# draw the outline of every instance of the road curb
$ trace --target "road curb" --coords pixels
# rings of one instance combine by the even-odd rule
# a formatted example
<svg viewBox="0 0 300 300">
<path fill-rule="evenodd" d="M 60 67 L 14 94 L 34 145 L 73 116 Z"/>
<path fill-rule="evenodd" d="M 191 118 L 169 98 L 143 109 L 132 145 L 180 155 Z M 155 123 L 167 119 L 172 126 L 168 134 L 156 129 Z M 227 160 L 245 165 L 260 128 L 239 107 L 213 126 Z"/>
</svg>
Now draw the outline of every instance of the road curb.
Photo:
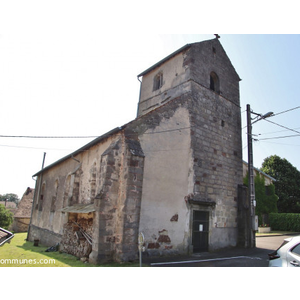
<svg viewBox="0 0 300 300">
<path fill-rule="evenodd" d="M 284 233 L 272 234 L 268 234 L 256 235 L 256 238 L 263 237 L 268 237 L 283 236 L 293 236 L 300 235 L 300 233 L 294 232 L 290 233 Z"/>
</svg>

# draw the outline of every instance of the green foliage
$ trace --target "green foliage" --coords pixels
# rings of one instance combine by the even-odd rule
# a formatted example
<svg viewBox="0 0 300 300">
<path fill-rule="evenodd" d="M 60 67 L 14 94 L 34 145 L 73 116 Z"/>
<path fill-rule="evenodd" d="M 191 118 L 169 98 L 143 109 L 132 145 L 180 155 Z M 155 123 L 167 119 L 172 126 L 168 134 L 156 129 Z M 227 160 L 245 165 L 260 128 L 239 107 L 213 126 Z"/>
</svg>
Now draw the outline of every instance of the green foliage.
<svg viewBox="0 0 300 300">
<path fill-rule="evenodd" d="M 270 225 L 272 229 L 272 231 L 277 230 L 287 231 L 300 232 L 300 214 L 288 213 L 271 213 L 269 216 Z"/>
<path fill-rule="evenodd" d="M 7 199 L 8 202 L 15 202 L 17 205 L 20 200 L 17 195 L 12 193 L 8 193 L 8 194 L 1 195 L 0 193 L 0 201 L 5 201 Z"/>
<path fill-rule="evenodd" d="M 8 229 L 8 227 L 12 224 L 13 220 L 13 214 L 7 209 L 6 209 L 4 205 L 0 204 L 0 227 L 5 228 L 3 229 Z"/>
<path fill-rule="evenodd" d="M 278 198 L 275 193 L 275 186 L 272 184 L 268 186 L 265 186 L 265 180 L 263 175 L 257 174 L 255 177 L 254 181 L 255 187 L 255 193 L 256 205 L 255 212 L 257 216 L 258 214 L 259 224 L 263 224 L 262 217 L 263 215 L 271 213 L 277 213 L 277 202 Z M 244 183 L 247 187 L 248 185 L 248 172 L 244 179 Z"/>
<path fill-rule="evenodd" d="M 279 197 L 278 204 L 278 212 L 283 213 L 300 213 L 300 172 L 290 163 L 285 159 L 283 159 L 276 155 L 274 155 L 265 159 L 262 165 L 261 170 L 276 179 L 275 186 L 276 193 Z"/>
</svg>

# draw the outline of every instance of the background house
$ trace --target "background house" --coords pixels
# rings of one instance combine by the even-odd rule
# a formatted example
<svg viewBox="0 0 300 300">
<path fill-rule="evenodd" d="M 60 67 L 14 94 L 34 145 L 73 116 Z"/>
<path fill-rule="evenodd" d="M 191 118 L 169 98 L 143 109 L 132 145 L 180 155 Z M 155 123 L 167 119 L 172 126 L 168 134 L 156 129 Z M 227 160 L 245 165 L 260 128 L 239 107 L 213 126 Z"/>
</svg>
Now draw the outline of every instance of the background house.
<svg viewBox="0 0 300 300">
<path fill-rule="evenodd" d="M 16 212 L 17 208 L 17 204 L 15 202 L 5 201 L 0 201 L 0 205 L 1 204 L 6 207 L 6 209 L 10 210 L 13 214 Z"/>
<path fill-rule="evenodd" d="M 258 173 L 263 176 L 265 181 L 265 185 L 267 186 L 274 183 L 276 180 L 276 179 L 265 173 L 259 169 L 254 167 L 253 170 L 254 176 L 255 178 Z M 244 161 L 243 162 L 243 177 L 245 178 L 247 176 L 248 168 L 248 163 Z"/>
<path fill-rule="evenodd" d="M 17 233 L 20 232 L 27 232 L 30 221 L 31 216 L 32 206 L 34 194 L 34 189 L 28 187 L 22 197 L 14 214 L 14 221 L 12 225 L 12 230 Z"/>
<path fill-rule="evenodd" d="M 264 226 L 269 223 L 269 213 L 278 213 L 277 204 L 278 198 L 276 194 L 275 186 L 273 185 L 276 181 L 276 179 L 260 170 L 254 167 L 253 170 L 255 186 L 255 198 L 256 202 L 255 213 L 258 217 L 258 226 Z M 248 171 L 248 163 L 243 160 L 243 174 L 244 180 L 249 180 L 247 179 Z"/>
</svg>

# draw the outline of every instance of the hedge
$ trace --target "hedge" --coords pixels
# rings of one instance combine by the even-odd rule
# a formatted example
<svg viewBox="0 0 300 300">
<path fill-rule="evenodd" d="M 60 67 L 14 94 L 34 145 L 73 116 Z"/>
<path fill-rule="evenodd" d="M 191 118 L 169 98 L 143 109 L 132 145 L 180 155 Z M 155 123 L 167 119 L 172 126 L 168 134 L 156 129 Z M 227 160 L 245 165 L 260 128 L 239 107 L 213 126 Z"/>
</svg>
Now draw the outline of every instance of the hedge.
<svg viewBox="0 0 300 300">
<path fill-rule="evenodd" d="M 270 227 L 272 228 L 272 232 L 274 230 L 287 231 L 300 232 L 300 214 L 292 213 L 270 213 L 269 215 L 269 219 Z"/>
</svg>

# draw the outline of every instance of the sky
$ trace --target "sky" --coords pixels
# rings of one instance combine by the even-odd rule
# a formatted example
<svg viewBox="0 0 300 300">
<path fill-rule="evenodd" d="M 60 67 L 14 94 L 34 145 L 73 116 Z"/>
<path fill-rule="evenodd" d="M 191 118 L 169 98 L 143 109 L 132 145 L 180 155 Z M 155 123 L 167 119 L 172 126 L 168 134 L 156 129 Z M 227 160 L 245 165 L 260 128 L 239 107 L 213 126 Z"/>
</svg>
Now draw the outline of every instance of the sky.
<svg viewBox="0 0 300 300">
<path fill-rule="evenodd" d="M 221 37 L 220 41 L 240 77 L 240 98 L 242 117 L 243 158 L 247 162 L 246 121 L 246 105 L 250 104 L 254 112 L 263 114 L 272 111 L 275 115 L 268 119 L 279 126 L 263 120 L 253 124 L 253 133 L 258 140 L 253 145 L 254 165 L 259 168 L 266 157 L 275 154 L 286 159 L 300 171 L 299 145 L 300 117 L 298 90 L 298 71 L 300 67 L 300 36 L 291 30 L 282 30 L 282 26 L 265 26 L 263 30 L 234 25 L 242 21 L 242 15 L 234 19 L 228 28 L 223 24 L 208 26 L 208 20 L 203 14 L 197 20 L 192 10 L 189 16 L 179 16 L 182 7 L 175 5 L 171 19 L 163 15 L 165 27 L 163 31 L 160 22 L 154 15 L 155 8 L 139 9 L 140 14 L 123 14 L 139 2 L 129 1 L 126 5 L 119 1 L 104 6 L 95 1 L 60 1 L 51 1 L 51 5 L 46 1 L 16 1 L 9 3 L 0 1 L 0 110 L 1 114 L 0 139 L 0 194 L 15 193 L 21 198 L 27 187 L 35 188 L 35 180 L 31 177 L 41 169 L 45 152 L 45 167 L 76 150 L 102 134 L 133 120 L 136 116 L 140 85 L 137 75 L 171 53 L 188 43 L 198 42 L 214 38 L 214 33 L 205 34 L 187 33 L 196 31 L 197 25 L 202 33 L 215 29 Z M 215 11 L 215 17 L 222 20 L 221 12 Z M 278 137 L 299 134 L 295 137 L 283 138 Z M 249 7 L 249 13 L 255 11 L 255 7 Z M 86 138 L 52 138 L 57 137 L 82 137 Z M 276 115 L 290 109 L 295 109 L 288 112 Z M 230 32 L 222 34 L 220 30 Z"/>
<path fill-rule="evenodd" d="M 298 107 L 298 73 L 300 61 L 299 15 L 297 2 L 288 0 L 283 3 L 268 0 L 264 1 L 253 0 L 249 2 L 233 0 L 197 1 L 145 1 L 129 0 L 125 1 L 61 0 L 44 1 L 38 0 L 18 0 L 10 1 L 0 0 L 0 194 L 14 193 L 21 197 L 27 188 L 36 186 L 32 176 L 41 169 L 44 153 L 46 153 L 45 167 L 90 142 L 93 138 L 60 139 L 48 138 L 20 138 L 3 136 L 78 136 L 99 136 L 134 119 L 136 115 L 140 84 L 136 76 L 160 60 L 188 43 L 198 42 L 213 38 L 216 31 L 221 36 L 220 41 L 241 79 L 240 86 L 241 109 L 243 118 L 242 130 L 244 158 L 247 162 L 246 123 L 246 105 L 250 104 L 254 112 L 263 114 L 272 110 L 275 114 Z M 289 161 L 300 170 L 299 137 L 262 140 L 266 138 L 298 134 L 262 120 L 253 125 L 253 134 L 257 134 L 260 141 L 254 142 L 254 165 L 259 168 L 266 157 L 276 154 Z M 165 281 L 171 274 L 160 268 L 161 281 L 155 272 L 156 282 L 163 282 L 163 291 L 168 296 L 189 296 L 186 288 L 190 283 L 190 276 L 181 276 L 176 289 L 165 288 Z M 115 289 L 116 269 L 106 269 L 105 274 L 105 286 L 116 295 L 119 291 L 122 296 L 127 287 L 128 269 L 123 269 L 126 273 L 118 282 L 119 289 Z M 300 128 L 299 108 L 268 119 L 288 128 Z M 219 290 L 222 297 L 227 285 L 226 278 L 231 279 L 226 269 L 217 292 L 214 281 L 201 279 L 207 291 L 214 291 L 214 296 Z M 86 268 L 89 286 L 93 278 L 99 284 L 99 269 L 94 267 L 95 276 L 91 276 L 91 270 Z M 13 293 L 22 293 L 29 286 L 24 279 Z M 22 277 L 32 279 L 26 268 L 21 268 L 27 275 Z M 86 293 L 85 289 L 75 289 L 77 298 L 79 293 Z M 51 274 L 48 268 L 41 277 Z M 247 276 L 252 275 L 251 270 L 247 268 Z M 270 297 L 270 289 L 264 289 Z M 145 283 L 144 275 L 139 277 Z M 57 271 L 54 276 L 58 278 Z"/>
</svg>

